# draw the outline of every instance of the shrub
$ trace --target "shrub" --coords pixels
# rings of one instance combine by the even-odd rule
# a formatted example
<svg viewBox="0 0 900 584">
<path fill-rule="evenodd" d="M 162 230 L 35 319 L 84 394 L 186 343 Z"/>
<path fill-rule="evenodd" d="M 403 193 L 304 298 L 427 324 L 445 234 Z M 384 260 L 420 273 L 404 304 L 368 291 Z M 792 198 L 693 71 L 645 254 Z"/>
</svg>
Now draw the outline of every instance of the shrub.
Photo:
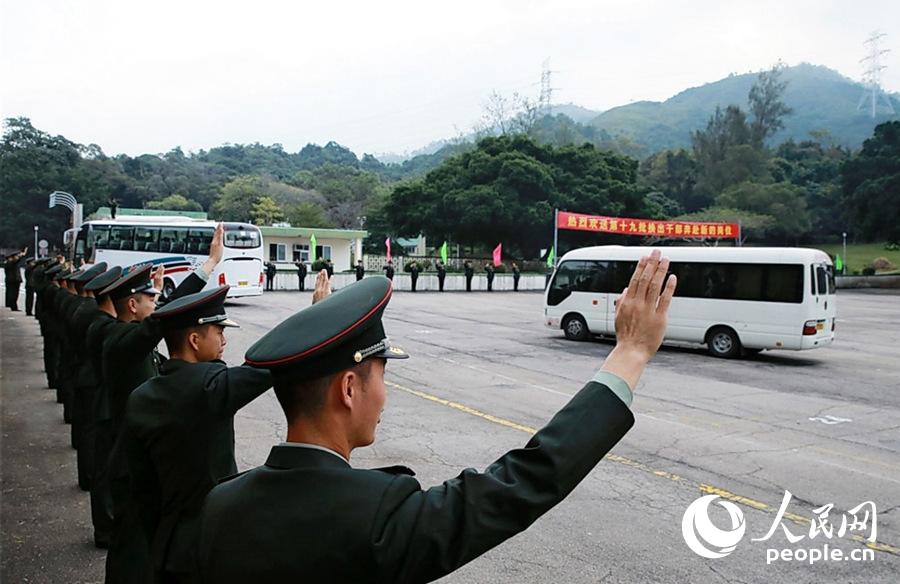
<svg viewBox="0 0 900 584">
<path fill-rule="evenodd" d="M 876 257 L 872 263 L 872 267 L 877 271 L 885 271 L 894 269 L 894 264 L 890 260 L 885 257 Z"/>
<path fill-rule="evenodd" d="M 889 242 L 885 244 L 884 249 L 887 251 L 900 251 L 900 243 L 894 242 Z"/>
<path fill-rule="evenodd" d="M 875 275 L 875 268 L 871 266 L 866 266 L 862 271 L 862 275 L 865 276 L 871 276 Z"/>
<path fill-rule="evenodd" d="M 313 262 L 311 266 L 311 272 L 315 273 L 326 268 L 326 261 L 320 258 Z"/>
</svg>

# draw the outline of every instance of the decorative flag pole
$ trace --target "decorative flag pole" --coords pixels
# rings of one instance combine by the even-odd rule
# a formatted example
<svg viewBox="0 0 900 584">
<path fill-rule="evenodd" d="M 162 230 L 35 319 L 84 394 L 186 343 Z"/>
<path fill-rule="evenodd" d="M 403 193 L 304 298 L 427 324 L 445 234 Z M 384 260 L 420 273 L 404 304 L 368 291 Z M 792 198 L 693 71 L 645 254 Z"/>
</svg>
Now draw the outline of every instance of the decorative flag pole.
<svg viewBox="0 0 900 584">
<path fill-rule="evenodd" d="M 311 234 L 310 239 L 310 265 L 314 264 L 316 260 L 316 252 L 317 242 L 315 234 Z"/>
<path fill-rule="evenodd" d="M 440 256 L 443 264 L 446 265 L 448 260 L 448 243 L 449 242 L 445 241 L 442 246 L 440 250 Z"/>
<path fill-rule="evenodd" d="M 392 260 L 391 249 L 391 241 L 390 236 L 388 236 L 385 241 L 386 249 L 386 253 L 387 261 L 391 261 Z"/>
<path fill-rule="evenodd" d="M 493 251 L 493 265 L 496 267 L 502 264 L 502 243 L 498 243 L 497 247 Z"/>
<path fill-rule="evenodd" d="M 559 211 L 557 207 L 554 211 L 554 229 L 553 246 L 551 249 L 555 262 L 555 250 L 558 249 L 558 221 Z M 548 267 L 554 267 L 554 264 L 548 263 Z"/>
</svg>

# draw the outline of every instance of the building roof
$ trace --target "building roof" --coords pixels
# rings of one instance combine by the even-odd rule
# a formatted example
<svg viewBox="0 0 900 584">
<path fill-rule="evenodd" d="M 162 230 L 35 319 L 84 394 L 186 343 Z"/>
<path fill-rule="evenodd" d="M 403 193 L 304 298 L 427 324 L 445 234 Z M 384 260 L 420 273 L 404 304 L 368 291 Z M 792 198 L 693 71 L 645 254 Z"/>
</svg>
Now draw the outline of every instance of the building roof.
<svg viewBox="0 0 900 584">
<path fill-rule="evenodd" d="M 124 208 L 120 207 L 117 210 L 117 216 L 177 216 L 195 219 L 200 219 L 204 220 L 208 219 L 207 213 L 202 211 L 178 211 L 172 210 L 150 209 Z M 91 219 L 107 219 L 112 217 L 111 208 L 105 206 L 99 208 L 91 215 Z"/>
<path fill-rule="evenodd" d="M 308 237 L 315 233 L 317 238 L 345 239 L 351 239 L 364 238 L 368 236 L 368 232 L 364 230 L 352 230 L 320 228 L 258 226 L 263 237 Z"/>
</svg>

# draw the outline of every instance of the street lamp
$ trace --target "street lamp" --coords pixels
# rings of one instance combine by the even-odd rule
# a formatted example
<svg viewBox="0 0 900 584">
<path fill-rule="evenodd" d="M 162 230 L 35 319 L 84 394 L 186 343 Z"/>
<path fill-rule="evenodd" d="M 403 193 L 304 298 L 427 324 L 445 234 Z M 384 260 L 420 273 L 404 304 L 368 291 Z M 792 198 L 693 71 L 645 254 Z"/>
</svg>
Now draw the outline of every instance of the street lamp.
<svg viewBox="0 0 900 584">
<path fill-rule="evenodd" d="M 846 272 L 847 260 L 848 260 L 847 255 L 847 233 L 842 231 L 843 245 L 843 264 L 844 272 Z"/>
</svg>

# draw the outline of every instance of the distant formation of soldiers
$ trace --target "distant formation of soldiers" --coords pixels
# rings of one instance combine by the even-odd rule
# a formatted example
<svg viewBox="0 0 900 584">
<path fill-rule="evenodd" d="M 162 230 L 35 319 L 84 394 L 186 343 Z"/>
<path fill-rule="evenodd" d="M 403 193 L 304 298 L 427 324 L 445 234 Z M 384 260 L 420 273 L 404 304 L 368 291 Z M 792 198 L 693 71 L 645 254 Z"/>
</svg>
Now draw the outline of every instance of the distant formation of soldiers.
<svg viewBox="0 0 900 584">
<path fill-rule="evenodd" d="M 341 583 L 365 581 L 427 583 L 451 572 L 523 530 L 567 495 L 633 425 L 632 390 L 661 342 L 676 281 L 663 282 L 669 263 L 657 253 L 642 259 L 617 309 L 617 345 L 602 367 L 525 447 L 510 450 L 481 473 L 471 468 L 431 489 L 422 489 L 406 466 L 358 469 L 349 464 L 352 450 L 372 444 L 386 399 L 384 375 L 387 361 L 409 356 L 389 340 L 381 319 L 393 292 L 388 277 L 367 277 L 332 295 L 327 269 L 318 272 L 311 306 L 296 312 L 252 344 L 240 366 L 229 367 L 222 361 L 227 329 L 236 325 L 224 311 L 229 286 L 206 287 L 223 254 L 223 227 L 216 228 L 207 261 L 187 276 L 168 298 L 160 299 L 165 270 L 148 264 L 110 268 L 103 262 L 73 270 L 56 257 L 31 264 L 27 283 L 36 293 L 35 311 L 44 341 L 44 367 L 49 388 L 55 389 L 77 453 L 77 485 L 89 491 L 95 546 L 107 549 L 106 584 L 283 582 L 301 580 Z M 272 387 L 289 425 L 285 441 L 273 447 L 265 464 L 236 476 L 234 414 Z M 15 253 L 5 263 L 18 269 L 22 258 Z M 156 350 L 164 340 L 168 357 Z"/>
</svg>

